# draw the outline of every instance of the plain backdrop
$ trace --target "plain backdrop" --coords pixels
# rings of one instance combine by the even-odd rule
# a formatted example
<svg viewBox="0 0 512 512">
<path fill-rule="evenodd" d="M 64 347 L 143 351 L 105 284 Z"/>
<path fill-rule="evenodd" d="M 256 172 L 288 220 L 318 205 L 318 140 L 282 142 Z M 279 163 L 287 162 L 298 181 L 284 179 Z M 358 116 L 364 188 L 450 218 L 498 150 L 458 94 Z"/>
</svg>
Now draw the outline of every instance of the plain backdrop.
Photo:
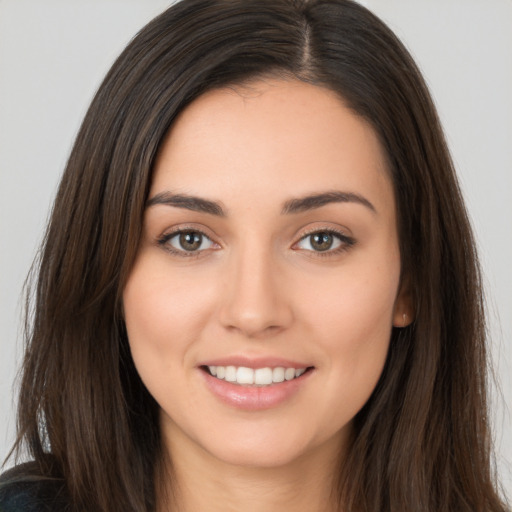
<svg viewBox="0 0 512 512">
<path fill-rule="evenodd" d="M 0 0 L 0 460 L 5 456 L 14 438 L 13 382 L 21 355 L 20 318 L 22 307 L 22 285 L 41 238 L 58 181 L 83 115 L 102 78 L 115 58 L 134 34 L 148 21 L 172 2 L 165 0 Z M 499 471 L 507 494 L 512 497 L 512 425 L 510 409 L 512 402 L 512 16 L 512 0 L 360 0 L 385 20 L 409 48 L 424 73 L 438 108 L 459 174 L 479 244 L 485 277 L 494 363 L 501 392 L 493 391 L 493 422 Z"/>
</svg>

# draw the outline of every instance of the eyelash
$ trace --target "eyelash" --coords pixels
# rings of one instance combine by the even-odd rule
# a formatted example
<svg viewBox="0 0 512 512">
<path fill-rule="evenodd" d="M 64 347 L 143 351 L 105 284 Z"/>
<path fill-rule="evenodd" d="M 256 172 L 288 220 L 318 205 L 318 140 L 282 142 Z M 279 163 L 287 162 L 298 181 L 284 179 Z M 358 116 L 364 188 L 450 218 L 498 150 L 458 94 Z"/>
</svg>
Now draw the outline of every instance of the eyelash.
<svg viewBox="0 0 512 512">
<path fill-rule="evenodd" d="M 315 234 L 326 234 L 335 237 L 341 242 L 340 246 L 332 250 L 328 249 L 324 251 L 317 251 L 304 249 L 304 251 L 313 253 L 317 257 L 328 257 L 337 255 L 348 250 L 355 245 L 356 240 L 340 231 L 329 228 L 327 229 L 315 229 L 303 234 L 299 240 L 293 244 L 293 247 Z M 197 234 L 209 240 L 214 244 L 213 240 L 201 230 L 196 228 L 181 228 L 163 235 L 157 239 L 157 245 L 170 253 L 179 257 L 192 258 L 202 257 L 207 249 L 193 251 L 179 250 L 172 247 L 169 243 L 173 238 L 185 233 L 192 233 Z"/>
</svg>

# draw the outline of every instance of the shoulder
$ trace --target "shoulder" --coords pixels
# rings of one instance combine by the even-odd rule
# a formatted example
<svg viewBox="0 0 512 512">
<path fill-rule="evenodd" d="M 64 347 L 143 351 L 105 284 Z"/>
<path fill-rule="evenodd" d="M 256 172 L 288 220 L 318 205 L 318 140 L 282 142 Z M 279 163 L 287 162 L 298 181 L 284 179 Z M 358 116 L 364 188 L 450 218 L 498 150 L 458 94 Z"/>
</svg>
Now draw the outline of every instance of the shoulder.
<svg viewBox="0 0 512 512">
<path fill-rule="evenodd" d="M 56 478 L 50 478 L 39 476 L 34 463 L 27 463 L 15 467 L 0 476 L 0 512 L 64 512 L 68 507 L 64 483 L 62 479 Z"/>
</svg>

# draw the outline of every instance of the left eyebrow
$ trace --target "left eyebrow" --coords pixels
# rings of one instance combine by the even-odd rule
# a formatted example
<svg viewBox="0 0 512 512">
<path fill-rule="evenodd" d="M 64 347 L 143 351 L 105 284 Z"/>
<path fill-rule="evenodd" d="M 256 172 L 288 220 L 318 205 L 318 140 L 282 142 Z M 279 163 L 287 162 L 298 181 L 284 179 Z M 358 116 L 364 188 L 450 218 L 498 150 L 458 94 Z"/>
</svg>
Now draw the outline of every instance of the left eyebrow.
<svg viewBox="0 0 512 512">
<path fill-rule="evenodd" d="M 331 203 L 354 203 L 359 204 L 369 209 L 372 213 L 376 214 L 377 211 L 373 204 L 367 199 L 361 195 L 349 192 L 335 191 L 326 192 L 309 195 L 301 198 L 297 198 L 286 201 L 281 212 L 283 214 L 294 214 L 322 207 Z"/>
</svg>

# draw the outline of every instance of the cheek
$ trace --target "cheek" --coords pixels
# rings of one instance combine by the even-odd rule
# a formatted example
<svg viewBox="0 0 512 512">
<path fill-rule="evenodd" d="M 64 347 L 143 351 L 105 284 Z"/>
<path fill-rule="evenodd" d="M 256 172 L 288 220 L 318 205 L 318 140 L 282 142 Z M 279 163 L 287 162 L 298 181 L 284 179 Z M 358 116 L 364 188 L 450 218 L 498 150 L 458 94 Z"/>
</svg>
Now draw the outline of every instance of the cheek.
<svg viewBox="0 0 512 512">
<path fill-rule="evenodd" d="M 202 316 L 200 312 L 208 306 L 207 301 L 208 293 L 201 293 L 205 290 L 204 279 L 184 279 L 170 271 L 162 257 L 142 254 L 131 273 L 123 293 L 123 301 L 127 328 L 132 334 L 133 339 L 147 338 L 147 342 L 163 343 L 167 345 L 169 340 L 177 333 L 185 333 L 194 328 L 200 329 Z"/>
<path fill-rule="evenodd" d="M 163 300 L 160 283 L 153 283 L 135 270 L 132 274 L 125 289 L 123 296 L 125 319 L 131 349 L 134 356 L 140 352 L 151 353 L 157 353 L 165 351 L 170 336 L 172 332 L 172 326 L 174 322 L 173 315 L 169 315 L 168 301 Z"/>
<path fill-rule="evenodd" d="M 177 369 L 185 356 L 190 340 L 194 339 L 194 333 L 201 329 L 201 311 L 205 307 L 193 286 L 173 278 L 157 258 L 152 258 L 143 254 L 133 268 L 123 293 L 123 301 L 126 327 L 132 356 L 136 366 L 146 385 L 150 384 L 147 379 L 154 381 L 160 375 L 169 375 Z"/>
<path fill-rule="evenodd" d="M 397 264 L 397 269 L 390 267 L 383 268 L 379 266 L 358 268 L 354 266 L 322 282 L 322 286 L 318 288 L 307 281 L 297 296 L 302 295 L 309 298 L 300 300 L 296 303 L 308 306 L 301 312 L 308 317 L 312 328 L 320 329 L 323 334 L 322 338 L 330 339 L 336 346 L 344 346 L 356 348 L 360 344 L 364 345 L 375 337 L 380 339 L 390 332 L 399 279 L 399 269 Z"/>
<path fill-rule="evenodd" d="M 322 293 L 315 293 L 309 302 L 311 307 L 303 312 L 303 316 L 308 319 L 306 327 L 326 356 L 323 362 L 330 371 L 326 389 L 345 409 L 355 415 L 368 399 L 380 377 L 387 355 L 391 334 L 394 305 L 399 281 L 399 264 L 386 267 L 385 271 L 380 266 L 366 267 L 359 272 L 357 267 L 330 281 Z"/>
<path fill-rule="evenodd" d="M 165 355 L 168 350 L 169 330 L 171 322 L 163 312 L 163 304 L 159 297 L 158 288 L 142 278 L 144 277 L 134 268 L 123 293 L 123 302 L 126 326 L 130 349 L 134 363 L 143 382 L 153 395 L 155 386 L 160 387 L 166 385 L 159 376 L 170 373 L 169 360 Z"/>
</svg>

